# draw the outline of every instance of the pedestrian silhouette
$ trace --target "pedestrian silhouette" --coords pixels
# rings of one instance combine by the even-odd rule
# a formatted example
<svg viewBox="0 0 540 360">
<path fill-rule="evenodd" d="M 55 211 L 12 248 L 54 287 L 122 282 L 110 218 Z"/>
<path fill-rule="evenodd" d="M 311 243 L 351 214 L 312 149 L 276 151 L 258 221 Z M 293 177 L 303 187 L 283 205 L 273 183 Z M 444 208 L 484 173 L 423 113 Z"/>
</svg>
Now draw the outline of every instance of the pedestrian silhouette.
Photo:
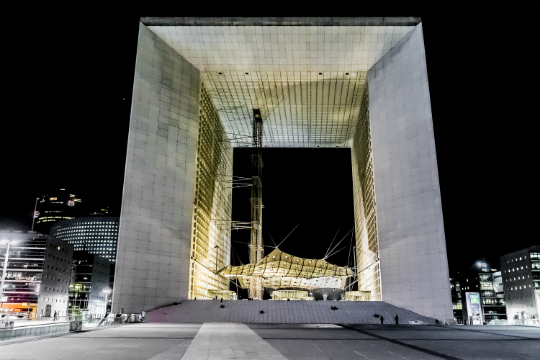
<svg viewBox="0 0 540 360">
<path fill-rule="evenodd" d="M 398 316 L 396 313 L 395 320 L 396 326 L 398 324 L 398 320 L 399 320 Z"/>
<path fill-rule="evenodd" d="M 380 316 L 380 321 L 382 325 L 384 321 L 384 320 L 383 316 Z"/>
<path fill-rule="evenodd" d="M 57 319 L 57 313 L 55 310 L 54 315 L 54 321 L 58 320 Z"/>
<path fill-rule="evenodd" d="M 221 298 L 221 303 L 223 303 L 223 298 Z"/>
</svg>

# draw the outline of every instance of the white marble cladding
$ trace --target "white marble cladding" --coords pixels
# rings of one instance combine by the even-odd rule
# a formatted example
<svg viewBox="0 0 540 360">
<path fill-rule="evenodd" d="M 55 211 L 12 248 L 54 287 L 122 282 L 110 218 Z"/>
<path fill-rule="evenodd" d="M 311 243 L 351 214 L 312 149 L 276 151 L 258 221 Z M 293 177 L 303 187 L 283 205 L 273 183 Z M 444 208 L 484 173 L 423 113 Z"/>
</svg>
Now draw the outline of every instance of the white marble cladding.
<svg viewBox="0 0 540 360">
<path fill-rule="evenodd" d="M 423 315 L 453 321 L 446 248 L 430 101 L 421 23 L 417 27 L 368 71 L 370 121 L 374 163 L 375 185 L 380 253 L 382 300 L 397 306 L 406 308 Z"/>
<path fill-rule="evenodd" d="M 198 108 L 200 81 L 199 71 L 144 25 L 140 24 L 125 175 L 124 189 L 120 222 L 115 283 L 113 295 L 113 311 L 136 312 L 147 310 L 188 297 L 190 249 L 195 190 L 198 125 Z"/>
</svg>

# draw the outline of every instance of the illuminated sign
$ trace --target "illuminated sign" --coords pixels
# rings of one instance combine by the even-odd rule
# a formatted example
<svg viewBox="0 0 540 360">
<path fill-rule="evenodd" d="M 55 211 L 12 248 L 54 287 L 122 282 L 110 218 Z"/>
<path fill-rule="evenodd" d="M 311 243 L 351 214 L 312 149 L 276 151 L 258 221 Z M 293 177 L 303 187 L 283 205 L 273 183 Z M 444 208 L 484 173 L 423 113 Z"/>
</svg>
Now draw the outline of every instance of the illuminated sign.
<svg viewBox="0 0 540 360">
<path fill-rule="evenodd" d="M 7 296 L 3 296 L 0 298 L 0 302 L 7 302 L 8 301 L 8 297 Z"/>
<path fill-rule="evenodd" d="M 81 202 L 81 199 L 75 198 L 74 201 L 77 202 Z"/>
<path fill-rule="evenodd" d="M 69 200 L 68 202 L 68 206 L 74 206 L 75 205 L 73 200 Z"/>
<path fill-rule="evenodd" d="M 57 200 L 57 197 L 52 197 L 51 196 L 50 201 Z"/>
<path fill-rule="evenodd" d="M 486 263 L 478 262 L 477 263 L 477 267 L 487 267 L 487 264 Z"/>
<path fill-rule="evenodd" d="M 73 198 L 76 196 L 72 194 L 71 195 L 70 193 L 70 197 Z"/>
<path fill-rule="evenodd" d="M 34 215 L 34 218 L 38 218 L 40 213 L 38 212 L 40 211 L 36 211 Z"/>
<path fill-rule="evenodd" d="M 466 292 L 467 318 L 468 319 L 463 319 L 470 325 L 483 325 L 483 316 L 482 309 L 480 303 L 480 294 L 477 292 Z"/>
<path fill-rule="evenodd" d="M 28 306 L 28 303 L 22 303 L 22 306 Z"/>
</svg>

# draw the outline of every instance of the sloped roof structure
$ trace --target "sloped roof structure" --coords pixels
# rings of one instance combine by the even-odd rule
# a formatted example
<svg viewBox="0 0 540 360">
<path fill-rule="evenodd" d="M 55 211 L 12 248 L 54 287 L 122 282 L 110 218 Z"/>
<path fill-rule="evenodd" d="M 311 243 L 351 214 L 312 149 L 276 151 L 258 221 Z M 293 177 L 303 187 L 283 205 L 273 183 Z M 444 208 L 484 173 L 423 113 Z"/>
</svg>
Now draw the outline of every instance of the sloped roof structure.
<svg viewBox="0 0 540 360">
<path fill-rule="evenodd" d="M 246 288 L 251 282 L 251 277 L 257 277 L 262 278 L 263 286 L 274 288 L 304 288 L 309 289 L 325 287 L 332 288 L 343 288 L 347 277 L 355 275 L 352 268 L 336 266 L 322 259 L 307 259 L 293 256 L 276 248 L 269 254 L 255 263 L 252 263 L 240 266 L 229 266 L 224 268 L 219 271 L 220 275 L 228 277 L 237 277 L 241 287 Z"/>
</svg>

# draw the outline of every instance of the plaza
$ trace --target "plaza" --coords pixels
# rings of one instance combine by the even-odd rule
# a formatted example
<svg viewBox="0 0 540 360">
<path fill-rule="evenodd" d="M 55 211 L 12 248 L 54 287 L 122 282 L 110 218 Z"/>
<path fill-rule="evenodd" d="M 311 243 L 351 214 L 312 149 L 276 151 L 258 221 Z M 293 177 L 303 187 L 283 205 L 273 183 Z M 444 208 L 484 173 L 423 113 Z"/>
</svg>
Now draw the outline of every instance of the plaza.
<svg viewBox="0 0 540 360">
<path fill-rule="evenodd" d="M 437 359 L 538 359 L 540 336 L 540 327 L 512 326 L 368 325 L 310 324 L 267 324 L 211 323 L 174 324 L 144 323 L 126 325 L 94 331 L 77 333 L 38 340 L 6 344 L 0 343 L 0 360 L 23 360 L 36 359 L 45 360 L 68 359 L 93 360 L 97 358 L 144 360 L 197 359 L 243 359 L 335 360 L 366 359 L 370 360 Z"/>
</svg>

